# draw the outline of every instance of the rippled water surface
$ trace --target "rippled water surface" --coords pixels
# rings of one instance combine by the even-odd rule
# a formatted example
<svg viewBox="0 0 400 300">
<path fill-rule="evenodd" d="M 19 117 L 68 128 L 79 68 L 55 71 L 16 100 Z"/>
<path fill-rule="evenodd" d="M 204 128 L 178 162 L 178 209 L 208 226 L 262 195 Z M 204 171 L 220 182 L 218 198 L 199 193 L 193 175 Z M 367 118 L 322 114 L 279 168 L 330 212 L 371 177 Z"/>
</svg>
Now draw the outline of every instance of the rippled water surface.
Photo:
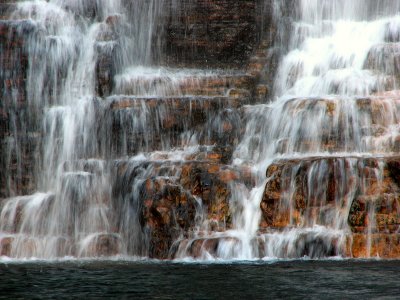
<svg viewBox="0 0 400 300">
<path fill-rule="evenodd" d="M 371 298 L 398 299 L 400 288 L 399 274 L 400 270 L 400 261 L 355 261 L 351 260 L 333 261 L 316 261 L 302 260 L 298 261 L 213 263 L 132 262 L 128 261 L 74 261 L 52 262 L 16 262 L 0 264 L 0 284 L 1 298 L 82 298 L 103 298 L 172 299 L 268 299 L 272 298 L 295 299 L 345 299 L 352 298 L 367 299 Z"/>
</svg>

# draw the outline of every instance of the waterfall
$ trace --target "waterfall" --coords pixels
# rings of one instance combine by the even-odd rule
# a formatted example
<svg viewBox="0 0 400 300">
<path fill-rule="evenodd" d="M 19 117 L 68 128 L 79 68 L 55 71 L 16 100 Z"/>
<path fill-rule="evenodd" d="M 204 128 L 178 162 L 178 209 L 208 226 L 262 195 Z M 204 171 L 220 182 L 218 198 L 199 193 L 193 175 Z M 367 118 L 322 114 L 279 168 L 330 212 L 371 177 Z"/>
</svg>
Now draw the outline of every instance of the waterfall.
<svg viewBox="0 0 400 300">
<path fill-rule="evenodd" d="M 396 154 L 399 150 L 399 82 L 400 2 L 388 0 L 265 0 L 231 4 L 232 11 L 242 16 L 233 19 L 225 7 L 202 1 L 154 0 L 36 0 L 16 2 L 6 21 L 0 21 L 0 31 L 7 25 L 7 37 L 0 41 L 0 86 L 3 91 L 0 118 L 5 133 L 1 135 L 1 165 L 8 178 L 0 180 L 0 255 L 21 258 L 140 256 L 159 258 L 238 259 L 319 257 L 340 256 L 369 257 L 379 254 L 379 234 L 395 234 L 398 222 Z"/>
<path fill-rule="evenodd" d="M 290 24 L 288 29 L 287 19 L 288 3 L 283 1 L 274 1 L 274 11 L 277 24 L 276 44 L 282 54 L 274 82 L 274 100 L 270 103 L 247 107 L 245 111 L 247 123 L 243 138 L 234 152 L 234 165 L 253 165 L 253 171 L 256 177 L 256 187 L 248 189 L 243 186 L 232 188 L 231 206 L 236 212 L 232 230 L 210 236 L 222 239 L 215 251 L 203 243 L 202 258 L 210 258 L 209 252 L 217 252 L 216 256 L 228 259 L 251 259 L 256 257 L 283 258 L 346 256 L 360 255 L 353 239 L 360 232 L 366 236 L 366 249 L 361 255 L 365 257 L 379 254 L 379 246 L 372 252 L 371 239 L 383 232 L 394 232 L 390 225 L 398 222 L 376 224 L 377 217 L 382 211 L 381 197 L 396 197 L 398 189 L 388 189 L 383 177 L 388 171 L 386 163 L 398 150 L 396 143 L 398 132 L 398 98 L 396 92 L 384 93 L 389 90 L 396 90 L 398 85 L 396 57 L 399 3 L 391 1 L 349 1 L 299 0 L 289 5 L 296 8 L 289 15 Z M 357 204 L 368 207 L 367 211 L 355 213 Z M 399 210 L 392 206 L 389 211 L 396 214 Z M 386 207 L 390 207 L 394 200 L 388 200 Z M 187 254 L 188 248 L 180 250 Z M 268 177 L 265 182 L 265 169 Z"/>
<path fill-rule="evenodd" d="M 362 200 L 369 209 L 365 229 L 357 229 L 366 234 L 370 244 L 372 233 L 389 232 L 387 224 L 379 226 L 374 222 L 381 210 L 375 207 L 384 193 L 397 195 L 397 190 L 390 192 L 383 180 L 386 161 L 398 151 L 395 145 L 398 129 L 398 110 L 396 93 L 389 95 L 385 91 L 396 90 L 398 85 L 395 54 L 397 30 L 399 3 L 391 1 L 303 1 L 295 1 L 297 10 L 293 13 L 290 35 L 282 49 L 286 49 L 279 64 L 274 86 L 275 98 L 272 103 L 260 106 L 254 114 L 254 108 L 248 111 L 255 117 L 247 124 L 245 138 L 237 148 L 236 159 L 240 161 L 254 161 L 262 176 L 267 167 L 267 182 L 265 194 L 260 200 L 263 213 L 260 231 L 264 253 L 265 257 L 320 257 L 336 255 L 353 256 L 350 236 L 354 230 L 354 205 Z M 370 245 L 363 256 L 378 255 L 379 249 L 372 253 Z M 271 232 L 271 227 L 282 228 Z"/>
<path fill-rule="evenodd" d="M 153 62 L 151 44 L 160 16 L 162 1 L 135 1 L 135 9 L 130 9 L 120 1 L 55 1 L 20 1 L 9 19 L 17 21 L 26 20 L 16 25 L 19 32 L 29 25 L 27 32 L 22 32 L 29 61 L 26 81 L 26 98 L 29 102 L 27 116 L 18 120 L 26 127 L 33 126 L 43 133 L 41 142 L 34 149 L 36 160 L 34 177 L 37 181 L 37 193 L 32 195 L 10 198 L 2 208 L 1 231 L 15 233 L 11 235 L 12 241 L 10 257 L 35 257 L 50 258 L 68 256 L 80 256 L 107 255 L 115 253 L 126 253 L 134 248 L 133 254 L 142 254 L 132 242 L 140 231 L 129 203 L 126 204 L 126 217 L 133 226 L 129 228 L 120 225 L 119 232 L 112 227 L 118 226 L 111 211 L 112 203 L 111 175 L 107 160 L 112 155 L 101 140 L 107 139 L 97 121 L 107 106 L 96 95 L 96 77 L 100 67 L 107 68 L 109 78 L 120 72 L 125 65 L 149 65 Z M 10 142 L 10 151 L 22 148 L 19 140 Z M 101 254 L 102 244 L 113 243 L 112 247 Z M 99 57 L 109 63 L 104 66 L 99 65 Z M 124 234 L 127 230 L 132 231 L 128 239 Z M 108 92 L 102 89 L 101 94 Z M 15 119 L 19 118 L 16 111 Z"/>
</svg>

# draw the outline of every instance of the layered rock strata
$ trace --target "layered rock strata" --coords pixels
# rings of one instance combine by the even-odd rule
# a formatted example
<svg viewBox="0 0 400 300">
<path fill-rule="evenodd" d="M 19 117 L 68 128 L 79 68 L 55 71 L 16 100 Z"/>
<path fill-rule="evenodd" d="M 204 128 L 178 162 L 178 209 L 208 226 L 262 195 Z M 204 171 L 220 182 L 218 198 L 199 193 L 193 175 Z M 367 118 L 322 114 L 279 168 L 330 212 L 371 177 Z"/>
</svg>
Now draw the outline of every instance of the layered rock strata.
<svg viewBox="0 0 400 300">
<path fill-rule="evenodd" d="M 79 16 L 86 22 L 99 22 L 101 29 L 95 38 L 94 91 L 91 102 L 95 121 L 91 129 L 96 150 L 78 160 L 65 161 L 57 168 L 62 174 L 59 184 L 47 193 L 36 193 L 39 179 L 34 176 L 41 173 L 45 135 L 42 121 L 47 109 L 57 105 L 57 94 L 46 85 L 42 94 L 48 101 L 45 107 L 38 107 L 27 95 L 28 68 L 35 60 L 27 45 L 28 39 L 43 34 L 42 29 L 27 19 L 6 20 L 16 4 L 12 1 L 0 1 L 0 154 L 0 181 L 1 217 L 0 255 L 24 257 L 141 255 L 161 259 L 192 257 L 197 258 L 236 257 L 236 250 L 244 240 L 253 250 L 251 257 L 274 256 L 296 258 L 306 255 L 315 258 L 331 256 L 396 258 L 400 252 L 399 224 L 399 192 L 400 141 L 398 133 L 399 92 L 392 91 L 398 84 L 398 32 L 388 25 L 384 43 L 371 47 L 363 66 L 364 70 L 383 73 L 371 88 L 376 95 L 346 99 L 338 97 L 306 97 L 289 99 L 280 109 L 282 127 L 296 119 L 301 126 L 289 129 L 276 142 L 276 159 L 270 163 L 266 172 L 266 184 L 259 207 L 261 214 L 259 229 L 251 240 L 231 234 L 238 226 L 235 218 L 245 208 L 233 202 L 232 190 L 243 184 L 249 191 L 257 182 L 250 165 L 233 164 L 234 150 L 245 137 L 246 126 L 259 115 L 259 136 L 253 136 L 249 147 L 263 155 L 262 134 L 268 134 L 269 126 L 261 115 L 273 112 L 274 107 L 263 105 L 262 109 L 252 105 L 269 102 L 278 63 L 288 50 L 288 36 L 272 20 L 272 1 L 165 1 L 167 8 L 157 24 L 164 37 L 151 37 L 152 49 L 163 49 L 153 58 L 162 68 L 147 67 L 128 70 L 121 64 L 123 53 L 123 30 L 130 23 L 117 14 L 97 20 L 101 10 L 95 2 L 87 2 Z M 304 70 L 301 64 L 291 70 L 287 86 L 292 89 Z M 343 82 L 337 81 L 329 86 L 329 93 L 340 94 Z M 295 19 L 286 8 L 282 16 L 287 27 Z M 57 73 L 61 81 L 51 86 L 56 89 L 66 78 L 61 65 Z M 57 226 L 49 226 L 45 219 L 50 216 L 61 221 Z M 317 126 L 317 134 L 307 134 L 303 126 Z M 308 28 L 298 27 L 299 45 L 302 34 Z M 60 206 L 66 198 L 69 202 L 59 215 Z M 256 112 L 251 117 L 245 112 L 252 109 Z"/>
</svg>

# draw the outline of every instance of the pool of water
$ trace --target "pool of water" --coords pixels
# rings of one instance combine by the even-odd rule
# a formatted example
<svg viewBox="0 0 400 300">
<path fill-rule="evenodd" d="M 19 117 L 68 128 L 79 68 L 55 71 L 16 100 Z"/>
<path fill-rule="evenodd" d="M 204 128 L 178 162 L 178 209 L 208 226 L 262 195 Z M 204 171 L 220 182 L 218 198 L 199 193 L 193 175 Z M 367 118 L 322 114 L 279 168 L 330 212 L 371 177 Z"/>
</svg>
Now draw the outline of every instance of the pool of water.
<svg viewBox="0 0 400 300">
<path fill-rule="evenodd" d="M 371 298 L 398 299 L 400 290 L 400 261 L 388 261 L 374 260 L 370 261 L 352 260 L 319 261 L 311 260 L 283 261 L 266 262 L 262 261 L 246 262 L 202 263 L 138 261 L 119 260 L 113 261 L 82 261 L 69 261 L 45 262 L 41 261 L 23 262 L 0 262 L 0 292 L 1 298 L 13 299 L 18 298 L 102 298 L 173 299 L 269 299 L 273 298 L 294 299 L 340 299 L 355 298 L 366 299 Z"/>
</svg>

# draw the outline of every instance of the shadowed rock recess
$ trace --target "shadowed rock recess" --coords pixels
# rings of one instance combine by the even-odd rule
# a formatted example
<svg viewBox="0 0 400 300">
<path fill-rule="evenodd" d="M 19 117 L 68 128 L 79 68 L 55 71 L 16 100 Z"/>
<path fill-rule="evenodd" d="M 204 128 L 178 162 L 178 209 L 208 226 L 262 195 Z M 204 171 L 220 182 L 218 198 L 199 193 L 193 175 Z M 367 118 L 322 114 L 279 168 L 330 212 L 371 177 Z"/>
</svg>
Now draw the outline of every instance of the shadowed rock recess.
<svg viewBox="0 0 400 300">
<path fill-rule="evenodd" d="M 388 0 L 239 0 L 92 0 L 0 1 L 0 255 L 14 258 L 107 257 L 112 256 L 166 259 L 227 259 L 318 258 L 334 256 L 400 258 L 400 66 L 400 2 Z"/>
</svg>

